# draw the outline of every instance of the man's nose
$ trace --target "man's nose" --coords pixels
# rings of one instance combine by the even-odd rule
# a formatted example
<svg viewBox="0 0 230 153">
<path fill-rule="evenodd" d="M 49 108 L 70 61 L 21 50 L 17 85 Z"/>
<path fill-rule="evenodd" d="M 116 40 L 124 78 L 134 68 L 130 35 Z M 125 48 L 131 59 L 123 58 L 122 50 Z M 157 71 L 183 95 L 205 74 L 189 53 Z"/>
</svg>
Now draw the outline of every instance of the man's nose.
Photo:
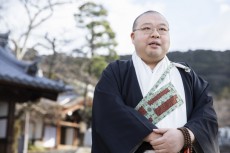
<svg viewBox="0 0 230 153">
<path fill-rule="evenodd" d="M 151 35 L 150 33 L 151 37 L 158 38 L 160 38 L 160 34 L 158 32 L 156 28 L 154 28 L 151 33 Z"/>
</svg>

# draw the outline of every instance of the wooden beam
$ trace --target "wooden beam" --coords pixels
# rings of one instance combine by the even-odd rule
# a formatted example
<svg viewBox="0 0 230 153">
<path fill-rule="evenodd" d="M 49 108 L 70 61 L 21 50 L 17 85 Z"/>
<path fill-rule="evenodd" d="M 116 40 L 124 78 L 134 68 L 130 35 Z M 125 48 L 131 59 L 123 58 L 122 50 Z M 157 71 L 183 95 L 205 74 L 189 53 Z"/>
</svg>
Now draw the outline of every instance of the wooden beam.
<svg viewBox="0 0 230 153">
<path fill-rule="evenodd" d="M 59 122 L 61 126 L 65 126 L 72 127 L 79 128 L 79 124 L 70 122 L 62 121 Z"/>
<path fill-rule="evenodd" d="M 83 109 L 85 107 L 81 104 L 80 104 L 73 106 L 62 111 L 63 114 L 67 114 L 69 111 L 74 112 L 74 111 L 79 109 Z"/>
</svg>

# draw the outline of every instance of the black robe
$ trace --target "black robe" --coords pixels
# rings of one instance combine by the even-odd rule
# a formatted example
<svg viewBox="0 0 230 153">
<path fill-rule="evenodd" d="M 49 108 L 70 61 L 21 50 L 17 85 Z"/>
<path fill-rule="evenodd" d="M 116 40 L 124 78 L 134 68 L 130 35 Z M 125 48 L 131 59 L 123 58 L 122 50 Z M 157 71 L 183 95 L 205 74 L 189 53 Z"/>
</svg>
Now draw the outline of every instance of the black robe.
<svg viewBox="0 0 230 153">
<path fill-rule="evenodd" d="M 145 142 L 143 144 L 143 138 L 144 138 L 153 131 L 151 130 L 157 127 L 150 122 L 133 108 L 140 102 L 143 97 L 139 86 L 135 70 L 131 59 L 126 61 L 116 61 L 109 64 L 107 68 L 103 71 L 102 75 L 95 89 L 93 104 L 92 135 L 92 153 L 129 153 L 133 152 L 138 153 L 143 153 L 143 151 L 152 149 L 151 145 Z M 198 153 L 219 153 L 218 140 L 218 127 L 216 114 L 213 108 L 213 103 L 212 98 L 207 94 L 208 83 L 196 75 L 193 71 L 186 73 L 184 69 L 178 68 L 183 80 L 186 100 L 187 118 L 187 122 L 184 126 L 190 129 L 194 133 L 196 140 L 195 138 L 194 150 Z"/>
</svg>

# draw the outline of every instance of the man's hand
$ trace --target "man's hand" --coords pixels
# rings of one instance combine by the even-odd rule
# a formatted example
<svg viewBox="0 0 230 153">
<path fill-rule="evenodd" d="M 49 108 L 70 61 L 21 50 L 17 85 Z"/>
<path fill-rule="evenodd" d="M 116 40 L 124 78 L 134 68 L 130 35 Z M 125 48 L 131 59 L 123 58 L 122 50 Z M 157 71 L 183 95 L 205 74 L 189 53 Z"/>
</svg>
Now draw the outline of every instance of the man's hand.
<svg viewBox="0 0 230 153">
<path fill-rule="evenodd" d="M 155 153 L 177 153 L 183 148 L 184 144 L 184 137 L 181 131 L 180 131 L 176 129 L 153 129 L 154 133 L 158 134 L 163 135 L 163 136 L 156 139 L 152 139 L 152 141 L 150 141 L 150 143 L 154 149 Z"/>
<path fill-rule="evenodd" d="M 153 132 L 151 133 L 143 139 L 145 142 L 149 142 L 149 144 L 151 140 L 152 141 L 158 138 L 162 137 L 162 134 L 158 134 L 158 133 Z"/>
</svg>

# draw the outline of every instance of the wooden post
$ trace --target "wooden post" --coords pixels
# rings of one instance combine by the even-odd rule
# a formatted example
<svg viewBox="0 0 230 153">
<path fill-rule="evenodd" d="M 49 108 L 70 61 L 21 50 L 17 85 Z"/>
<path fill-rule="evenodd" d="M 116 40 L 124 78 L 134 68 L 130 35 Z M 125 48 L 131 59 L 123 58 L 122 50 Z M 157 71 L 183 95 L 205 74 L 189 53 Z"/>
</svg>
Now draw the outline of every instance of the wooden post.
<svg viewBox="0 0 230 153">
<path fill-rule="evenodd" d="M 8 112 L 7 129 L 6 145 L 6 153 L 12 153 L 13 149 L 12 149 L 14 130 L 13 131 L 14 125 L 14 120 L 15 106 L 15 102 L 9 102 Z"/>
<path fill-rule="evenodd" d="M 25 127 L 24 138 L 24 142 L 23 153 L 27 153 L 28 149 L 28 145 L 29 135 L 29 122 L 30 114 L 29 110 L 26 110 L 25 117 Z"/>
<path fill-rule="evenodd" d="M 56 128 L 57 128 L 56 133 L 56 147 L 58 150 L 60 143 L 61 145 L 61 129 L 60 120 L 58 120 Z"/>
</svg>

